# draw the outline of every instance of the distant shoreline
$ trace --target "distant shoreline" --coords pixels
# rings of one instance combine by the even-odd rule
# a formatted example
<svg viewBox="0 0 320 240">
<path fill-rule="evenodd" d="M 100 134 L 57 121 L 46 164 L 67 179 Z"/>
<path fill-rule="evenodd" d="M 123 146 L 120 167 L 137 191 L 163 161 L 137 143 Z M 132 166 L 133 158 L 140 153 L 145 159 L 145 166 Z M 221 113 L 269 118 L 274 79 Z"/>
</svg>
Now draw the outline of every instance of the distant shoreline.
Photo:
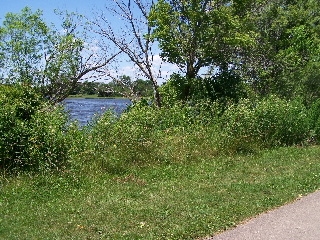
<svg viewBox="0 0 320 240">
<path fill-rule="evenodd" d="M 70 95 L 65 99 L 128 99 L 124 97 L 99 97 L 96 95 Z"/>
</svg>

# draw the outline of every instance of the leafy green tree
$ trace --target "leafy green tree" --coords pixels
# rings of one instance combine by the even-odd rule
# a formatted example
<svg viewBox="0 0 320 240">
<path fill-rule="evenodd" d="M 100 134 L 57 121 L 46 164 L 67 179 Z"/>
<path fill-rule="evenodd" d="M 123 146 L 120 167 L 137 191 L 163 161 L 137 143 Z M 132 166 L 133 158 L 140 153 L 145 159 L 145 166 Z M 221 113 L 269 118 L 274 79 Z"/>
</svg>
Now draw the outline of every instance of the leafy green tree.
<svg viewBox="0 0 320 240">
<path fill-rule="evenodd" d="M 47 25 L 42 21 L 41 17 L 42 13 L 39 10 L 33 14 L 29 8 L 24 8 L 21 12 L 21 14 L 8 13 L 5 18 L 3 25 L 0 29 L 0 34 L 1 42 L 0 49 L 2 60 L 2 78 L 5 78 L 8 83 L 17 82 L 33 83 L 38 80 L 41 78 L 39 73 L 34 66 L 39 66 L 41 63 L 41 55 L 45 50 L 50 41 L 48 37 L 49 29 Z M 37 77 L 37 80 L 33 79 Z"/>
<path fill-rule="evenodd" d="M 209 99 L 212 102 L 220 102 L 222 106 L 226 106 L 228 102 L 236 102 L 240 99 L 247 96 L 246 89 L 243 82 L 241 78 L 236 71 L 230 70 L 228 71 L 226 70 L 212 76 L 202 78 L 198 77 L 191 80 L 193 81 L 189 85 L 184 76 L 177 74 L 173 74 L 168 81 L 161 86 L 161 91 L 164 105 L 172 105 L 178 101 L 183 101 L 185 98 L 185 93 L 188 88 L 189 94 L 188 100 L 192 102 L 190 103 L 204 102 Z"/>
<path fill-rule="evenodd" d="M 162 58 L 171 63 L 177 64 L 185 74 L 187 83 L 185 94 L 186 98 L 190 93 L 191 83 L 198 75 L 201 68 L 206 67 L 211 67 L 218 68 L 222 71 L 227 70 L 230 64 L 236 55 L 238 45 L 248 45 L 252 41 L 250 34 L 241 30 L 241 19 L 238 15 L 234 14 L 235 9 L 230 1 L 216 0 L 218 1 L 200 0 L 189 1 L 181 0 L 160 0 L 154 6 L 149 16 L 150 25 L 154 27 L 152 35 L 159 43 Z"/>
<path fill-rule="evenodd" d="M 62 27 L 63 31 L 54 29 L 46 24 L 42 18 L 42 12 L 39 10 L 33 13 L 30 8 L 26 7 L 19 14 L 9 13 L 6 16 L 2 26 L 0 26 L 0 36 L 1 42 L 0 46 L 1 70 L 1 82 L 9 84 L 26 83 L 36 88 L 42 93 L 44 97 L 54 103 L 62 101 L 85 75 L 98 69 L 104 66 L 114 58 L 104 59 L 98 61 L 92 60 L 93 53 L 85 54 L 86 47 L 85 42 L 85 37 L 81 32 L 77 30 L 79 19 L 74 18 L 78 16 L 74 14 L 62 15 L 63 19 Z"/>
<path fill-rule="evenodd" d="M 253 83 L 252 85 L 258 95 L 268 95 L 274 93 L 289 98 L 293 98 L 299 96 L 307 97 L 310 93 L 314 81 L 310 81 L 304 77 L 307 71 L 314 68 L 315 63 L 319 63 L 319 35 L 320 1 L 308 0 L 304 1 L 300 0 L 291 1 L 285 0 L 280 1 L 270 0 L 256 2 L 251 2 L 251 6 L 246 8 L 246 13 L 245 17 L 249 28 L 255 32 L 255 42 L 257 43 L 249 48 L 243 48 L 244 51 L 239 55 L 239 68 L 246 77 L 248 81 Z M 313 80 L 317 75 L 313 70 Z"/>
<path fill-rule="evenodd" d="M 297 72 L 297 76 L 294 76 L 294 79 L 300 79 L 300 83 L 301 87 L 299 89 L 304 100 L 306 105 L 310 105 L 320 99 L 320 90 L 319 86 L 320 82 L 320 62 L 318 61 L 310 61 L 301 71 Z"/>
<path fill-rule="evenodd" d="M 93 95 L 97 93 L 97 90 L 100 84 L 99 82 L 86 81 L 80 84 L 82 85 L 81 93 L 89 95 Z"/>
<path fill-rule="evenodd" d="M 115 96 L 119 96 L 124 97 L 131 99 L 134 97 L 133 87 L 133 83 L 130 77 L 125 75 L 123 75 L 118 78 L 113 77 L 113 80 L 107 84 L 108 87 L 106 91 L 114 93 L 111 95 Z"/>
<path fill-rule="evenodd" d="M 71 92 L 70 91 L 70 95 L 75 95 L 79 94 L 92 95 L 97 94 L 97 91 L 101 83 L 97 82 L 89 81 L 85 80 L 87 81 L 77 83 L 77 87 Z"/>
<path fill-rule="evenodd" d="M 216 73 L 225 76 L 232 70 L 260 96 L 275 94 L 288 98 L 303 97 L 307 103 L 320 96 L 316 87 L 319 75 L 316 70 L 319 62 L 320 44 L 319 36 L 320 2 L 313 0 L 296 0 L 292 1 L 286 0 L 257 0 L 213 1 L 197 0 L 193 1 L 175 0 L 160 0 L 153 8 L 149 17 L 150 24 L 154 27 L 152 36 L 157 40 L 162 51 L 161 55 L 166 61 L 177 64 L 186 75 L 182 89 L 182 94 L 185 99 L 192 94 L 193 83 L 202 83 L 201 90 L 206 88 L 205 78 L 199 78 L 199 72 L 202 67 L 209 67 L 215 71 L 212 79 L 216 78 Z M 230 79 L 224 78 L 227 82 L 232 80 L 232 74 Z M 231 84 L 227 94 L 232 92 Z"/>
<path fill-rule="evenodd" d="M 153 85 L 152 81 L 148 80 L 139 79 L 135 81 L 132 81 L 130 77 L 125 75 L 123 75 L 118 78 L 115 78 L 110 82 L 106 84 L 101 85 L 99 89 L 99 95 L 101 96 L 116 97 L 125 97 L 132 100 L 136 100 L 142 97 L 151 97 L 153 94 Z"/>
<path fill-rule="evenodd" d="M 136 94 L 141 97 L 151 97 L 153 92 L 153 86 L 151 81 L 150 80 L 136 79 L 138 80 L 134 81 L 134 85 L 133 89 Z"/>
</svg>

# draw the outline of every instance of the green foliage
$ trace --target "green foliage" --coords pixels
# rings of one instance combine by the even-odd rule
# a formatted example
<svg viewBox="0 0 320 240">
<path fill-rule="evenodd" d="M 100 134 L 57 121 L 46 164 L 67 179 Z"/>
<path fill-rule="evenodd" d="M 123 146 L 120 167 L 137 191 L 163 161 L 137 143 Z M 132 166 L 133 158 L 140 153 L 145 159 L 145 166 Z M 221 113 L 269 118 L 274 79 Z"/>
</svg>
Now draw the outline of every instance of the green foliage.
<svg viewBox="0 0 320 240">
<path fill-rule="evenodd" d="M 289 101 L 274 96 L 260 100 L 241 99 L 238 103 L 227 102 L 230 105 L 224 105 L 220 102 L 202 101 L 188 105 L 178 102 L 174 105 L 166 105 L 159 109 L 148 104 L 138 103 L 133 105 L 128 111 L 117 117 L 111 112 L 105 113 L 101 118 L 97 118 L 87 130 L 86 146 L 79 159 L 89 159 L 83 168 L 98 169 L 102 169 L 113 172 L 122 173 L 130 166 L 143 166 L 153 164 L 173 162 L 182 162 L 209 155 L 233 154 L 239 152 L 254 152 L 262 149 L 301 144 L 307 144 L 313 137 L 313 127 L 311 123 L 310 112 L 300 101 Z M 317 119 L 316 115 L 312 119 Z"/>
<path fill-rule="evenodd" d="M 67 123 L 67 117 L 60 107 L 53 107 L 44 103 L 40 95 L 36 93 L 33 89 L 27 86 L 13 86 L 0 85 L 0 164 L 1 168 L 10 169 L 15 169 L 19 168 L 24 169 L 57 168 L 65 164 L 68 157 L 68 152 L 69 146 L 66 141 Z"/>
<path fill-rule="evenodd" d="M 57 168 L 65 167 L 69 158 L 69 149 L 71 144 L 72 139 L 67 139 L 67 123 L 68 119 L 66 115 L 61 107 L 49 107 L 37 111 L 30 122 L 28 126 L 30 130 L 28 136 L 27 153 L 29 158 L 27 163 L 28 165 L 46 169 L 54 168 L 59 169 Z"/>
<path fill-rule="evenodd" d="M 55 108 L 44 105 L 33 91 L 29 88 L 18 89 L 6 86 L 2 86 L 1 130 L 3 134 L 1 144 L 2 166 L 39 168 L 60 167 L 72 159 L 71 167 L 96 171 L 101 170 L 120 172 L 125 172 L 128 165 L 140 165 L 176 161 L 183 161 L 208 154 L 216 155 L 229 153 L 254 151 L 265 148 L 284 146 L 307 143 L 314 135 L 317 139 L 319 135 L 319 108 L 316 103 L 309 111 L 300 101 L 288 101 L 273 96 L 262 100 L 255 100 L 243 99 L 236 103 L 228 102 L 228 106 L 217 102 L 203 100 L 188 105 L 178 102 L 174 105 L 166 105 L 159 109 L 147 103 L 137 102 L 126 112 L 119 116 L 110 111 L 95 119 L 89 126 L 79 130 L 75 124 L 67 125 L 67 118 L 60 108 Z"/>
<path fill-rule="evenodd" d="M 254 82 L 253 87 L 258 95 L 266 96 L 270 94 L 276 94 L 291 99 L 298 97 L 308 98 L 316 90 L 311 86 L 315 83 L 304 77 L 311 70 L 305 66 L 319 61 L 319 13 L 320 6 L 319 1 L 307 0 L 300 0 L 296 1 L 263 1 L 259 3 L 252 2 L 252 8 L 247 8 L 248 25 L 256 33 L 255 38 L 256 44 L 248 48 L 244 48 L 239 60 L 241 72 Z"/>
<path fill-rule="evenodd" d="M 13 84 L 22 83 L 26 83 L 38 88 L 42 95 L 53 102 L 58 102 L 66 98 L 86 70 L 83 64 L 81 54 L 84 47 L 84 41 L 78 37 L 81 34 L 76 31 L 76 25 L 73 21 L 73 15 L 69 14 L 64 18 L 62 26 L 64 31 L 56 30 L 52 27 L 48 26 L 43 19 L 41 11 L 32 12 L 30 8 L 26 7 L 19 13 L 8 13 L 0 29 L 0 40 L 1 38 L 0 51 L 1 65 L 0 78 L 1 82 Z"/>
<path fill-rule="evenodd" d="M 193 79 L 186 80 L 188 79 L 178 74 L 173 74 L 170 78 L 165 84 L 161 86 L 160 90 L 162 98 L 163 104 L 169 106 L 174 104 L 179 101 L 188 101 L 193 103 L 199 103 L 203 101 L 211 101 L 212 103 L 217 101 L 225 105 L 230 101 L 233 102 L 237 102 L 241 98 L 246 97 L 245 85 L 242 80 L 240 76 L 235 72 L 231 70 L 225 70 L 227 71 L 222 71 L 215 75 L 210 77 L 202 78 L 198 77 Z"/>
<path fill-rule="evenodd" d="M 292 79 L 299 79 L 298 84 L 299 82 L 299 85 L 296 89 L 296 95 L 301 97 L 304 101 L 307 106 L 310 106 L 312 103 L 317 101 L 320 97 L 320 90 L 319 86 L 320 78 L 320 71 L 319 73 L 320 66 L 320 62 L 316 60 L 315 61 L 311 61 L 308 63 L 306 65 L 303 69 L 295 74 L 291 75 Z"/>
<path fill-rule="evenodd" d="M 316 141 L 319 142 L 320 140 L 320 99 L 319 99 L 313 103 L 309 110 L 310 123 L 311 127 L 311 128 L 314 132 L 314 136 Z"/>
<path fill-rule="evenodd" d="M 30 88 L 15 88 L 3 85 L 0 85 L 0 124 L 1 139 L 0 144 L 1 165 L 4 166 L 13 164 L 18 161 L 23 161 L 25 157 L 25 147 L 28 143 L 28 136 L 29 130 L 25 123 L 31 120 L 32 117 L 39 108 L 41 104 L 40 101 L 39 96 L 34 93 Z"/>
<path fill-rule="evenodd" d="M 43 104 L 35 93 L 29 88 L 18 89 L 2 85 L 1 132 L 1 166 L 7 168 L 58 168 L 70 163 L 70 167 L 84 171 L 93 171 L 126 172 L 127 167 L 131 165 L 147 165 L 156 163 L 179 162 L 208 155 L 232 154 L 238 152 L 251 152 L 265 148 L 303 144 L 319 136 L 319 107 L 316 103 L 309 111 L 300 101 L 289 101 L 274 97 L 258 100 L 241 99 L 238 104 L 229 102 L 227 106 L 222 106 L 221 102 L 203 101 L 189 106 L 177 103 L 171 106 L 165 106 L 159 109 L 148 104 L 138 103 L 134 104 L 132 108 L 118 117 L 111 111 L 96 119 L 87 127 L 79 130 L 75 124 L 67 125 L 67 118 L 60 108 L 54 108 Z"/>
<path fill-rule="evenodd" d="M 0 31 L 2 42 L 0 46 L 0 52 L 3 57 L 3 67 L 5 68 L 2 73 L 6 79 L 7 82 L 17 82 L 34 83 L 34 78 L 37 78 L 37 73 L 34 67 L 42 63 L 40 57 L 43 50 L 48 43 L 49 39 L 43 39 L 43 36 L 47 35 L 49 30 L 48 27 L 41 18 L 42 12 L 39 10 L 33 14 L 29 8 L 23 8 L 20 14 L 7 13 L 7 14 Z"/>
<path fill-rule="evenodd" d="M 294 145 L 295 144 L 300 144 L 306 141 L 311 137 L 310 126 L 310 121 L 308 117 L 308 112 L 304 105 L 299 101 L 287 101 L 273 96 L 269 98 L 254 102 L 247 99 L 241 101 L 239 104 L 228 107 L 224 113 L 222 119 L 222 132 L 225 139 L 222 145 L 224 147 L 230 151 L 249 151 L 264 148 Z"/>
<path fill-rule="evenodd" d="M 121 117 L 117 118 L 110 112 L 104 114 L 93 126 L 91 136 L 93 147 L 92 153 L 98 153 L 103 159 L 104 165 L 117 164 L 124 166 L 128 164 L 148 164 L 152 162 L 156 162 L 161 161 L 161 154 L 157 154 L 157 152 L 161 151 L 160 144 L 163 139 L 163 133 L 177 128 L 181 129 L 188 126 L 191 120 L 190 113 L 186 108 L 181 108 L 181 106 L 177 106 L 170 108 L 162 108 L 160 109 L 148 106 L 136 105 L 129 112 L 123 113 Z"/>
<path fill-rule="evenodd" d="M 226 105 L 229 102 L 237 102 L 241 98 L 246 97 L 244 86 L 241 77 L 237 75 L 237 73 L 231 70 L 220 71 L 220 72 L 214 76 L 209 77 L 205 78 L 199 78 L 195 79 L 191 82 L 190 93 L 190 99 L 196 102 L 200 100 L 207 99 L 213 102 L 218 101 Z"/>
<path fill-rule="evenodd" d="M 245 43 L 250 44 L 250 37 L 246 32 L 238 31 L 241 29 L 240 20 L 233 12 L 233 4 L 227 4 L 227 1 L 205 1 L 201 0 L 191 1 L 171 1 L 161 0 L 156 3 L 149 15 L 150 26 L 154 27 L 152 36 L 159 41 L 159 46 L 162 51 L 161 55 L 166 61 L 176 64 L 184 70 L 188 79 L 195 78 L 202 67 L 209 66 L 223 66 L 228 62 L 234 47 Z"/>
<path fill-rule="evenodd" d="M 149 80 L 147 80 L 137 79 L 134 83 L 133 89 L 136 94 L 141 97 L 152 97 L 153 93 L 153 86 L 151 81 Z"/>
<path fill-rule="evenodd" d="M 186 100 L 186 95 L 190 87 L 185 77 L 184 77 L 179 74 L 172 74 L 169 80 L 162 85 L 159 90 L 161 94 L 163 105 L 168 106 L 170 106 L 174 105 L 179 101 Z"/>
<path fill-rule="evenodd" d="M 264 0 L 256 1 L 247 0 L 230 2 L 226 1 L 170 1 L 165 0 L 156 2 L 149 16 L 150 25 L 154 28 L 152 36 L 158 40 L 162 58 L 166 61 L 177 64 L 186 75 L 185 82 L 178 89 L 181 93 L 190 94 L 183 98 L 191 98 L 192 82 L 198 82 L 195 87 L 201 91 L 196 91 L 198 95 L 204 95 L 208 93 L 208 87 L 214 83 L 216 89 L 221 90 L 218 95 L 225 95 L 221 98 L 227 98 L 233 88 L 230 82 L 231 78 L 227 78 L 223 81 L 200 79 L 198 75 L 199 71 L 202 67 L 208 67 L 219 70 L 226 74 L 226 69 L 233 68 L 238 72 L 237 74 L 247 86 L 245 87 L 260 97 L 266 97 L 273 94 L 289 99 L 302 98 L 309 104 L 316 99 L 319 94 L 317 86 L 319 82 L 318 73 L 319 53 L 319 18 L 320 6 L 318 1 L 311 0 L 287 1 Z M 236 92 L 238 98 L 245 97 Z M 229 85 L 229 91 L 222 90 Z M 178 79 L 174 78 L 180 82 L 182 78 Z"/>
</svg>

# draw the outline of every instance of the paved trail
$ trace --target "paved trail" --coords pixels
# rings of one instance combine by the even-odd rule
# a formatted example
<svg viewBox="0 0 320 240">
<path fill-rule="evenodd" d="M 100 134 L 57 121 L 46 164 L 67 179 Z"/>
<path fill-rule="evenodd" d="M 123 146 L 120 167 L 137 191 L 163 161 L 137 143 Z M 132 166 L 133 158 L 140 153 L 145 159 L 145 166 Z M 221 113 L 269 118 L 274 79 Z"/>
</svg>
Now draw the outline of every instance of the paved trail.
<svg viewBox="0 0 320 240">
<path fill-rule="evenodd" d="M 286 205 L 266 213 L 262 214 L 235 228 L 218 235 L 204 239 L 207 240 L 320 240 L 320 191 L 317 191 L 300 199 L 291 204 Z"/>
</svg>

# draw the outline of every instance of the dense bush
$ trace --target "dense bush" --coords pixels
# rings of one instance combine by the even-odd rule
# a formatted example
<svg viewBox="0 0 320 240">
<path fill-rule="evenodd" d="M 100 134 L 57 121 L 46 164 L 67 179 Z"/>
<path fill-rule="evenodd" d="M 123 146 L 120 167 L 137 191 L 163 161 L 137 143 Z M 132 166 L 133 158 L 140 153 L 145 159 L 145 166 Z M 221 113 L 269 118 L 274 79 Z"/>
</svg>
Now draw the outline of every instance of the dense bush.
<svg viewBox="0 0 320 240">
<path fill-rule="evenodd" d="M 119 118 L 116 117 L 110 112 L 105 113 L 102 117 L 95 122 L 92 129 L 90 138 L 94 149 L 92 152 L 96 157 L 104 153 L 104 159 L 113 162 L 118 162 L 122 161 L 127 163 L 146 162 L 153 162 L 161 159 L 161 155 L 157 154 L 160 147 L 160 143 L 165 139 L 163 133 L 167 133 L 170 131 L 178 131 L 175 129 L 182 129 L 187 127 L 190 123 L 191 118 L 188 109 L 180 106 L 175 106 L 171 108 L 164 108 L 160 109 L 149 106 L 135 106 L 129 111 L 125 113 Z"/>
<path fill-rule="evenodd" d="M 197 159 L 206 159 L 220 154 L 242 152 L 250 152 L 265 148 L 300 144 L 308 141 L 314 136 L 319 140 L 320 130 L 320 120 L 319 102 L 315 103 L 309 111 L 300 101 L 287 101 L 274 96 L 260 100 L 242 99 L 237 103 L 221 106 L 221 103 L 203 100 L 193 104 L 177 103 L 158 108 L 148 104 L 136 103 L 127 111 L 119 116 L 110 111 L 95 119 L 89 126 L 79 129 L 76 124 L 68 122 L 68 118 L 61 107 L 48 105 L 29 87 L 18 87 L 0 86 L 0 168 L 59 168 L 69 163 L 71 167 L 82 169 L 86 171 L 103 169 L 114 172 L 125 171 L 130 164 L 140 165 Z"/>
<path fill-rule="evenodd" d="M 224 147 L 229 148 L 229 150 L 250 150 L 250 149 L 280 146 L 286 146 L 296 144 L 300 144 L 305 141 L 310 137 L 310 121 L 308 115 L 308 111 L 304 105 L 299 101 L 286 101 L 274 96 L 258 101 L 251 101 L 247 99 L 242 100 L 239 104 L 229 106 L 222 117 L 221 128 L 224 138 Z"/>
<path fill-rule="evenodd" d="M 200 78 L 188 79 L 185 77 L 178 74 L 172 74 L 169 80 L 165 84 L 161 86 L 160 90 L 162 98 L 163 105 L 170 106 L 176 104 L 177 101 L 180 101 L 196 103 L 201 102 L 205 100 L 209 100 L 212 102 L 220 102 L 224 104 L 230 101 L 237 102 L 239 99 L 247 96 L 247 91 L 243 82 L 240 76 L 231 70 L 224 70 L 226 71 L 221 71 L 213 76 L 209 76 L 205 78 Z"/>
<path fill-rule="evenodd" d="M 5 169 L 26 168 L 30 169 L 49 168 L 61 166 L 68 159 L 68 143 L 66 142 L 67 122 L 67 117 L 60 107 L 54 107 L 46 104 L 43 100 L 31 87 L 25 86 L 10 86 L 0 85 L 0 167 Z"/>
<path fill-rule="evenodd" d="M 310 118 L 310 122 L 311 128 L 313 131 L 314 137 L 313 135 L 315 141 L 319 142 L 320 140 L 320 99 L 318 99 L 318 100 L 314 102 L 310 108 L 309 112 L 310 112 L 309 116 Z"/>
<path fill-rule="evenodd" d="M 223 112 L 220 105 L 211 102 L 211 107 L 208 102 L 191 107 L 179 104 L 158 109 L 151 106 L 136 106 L 118 118 L 109 112 L 95 122 L 89 134 L 92 148 L 89 152 L 93 155 L 85 159 L 99 159 L 101 164 L 106 168 L 111 168 L 138 163 L 148 164 L 158 162 L 178 161 L 213 156 L 220 154 L 242 152 L 249 152 L 265 148 L 291 145 L 305 143 L 311 136 L 311 126 L 308 111 L 300 101 L 287 101 L 276 97 L 272 96 L 262 100 L 251 101 L 243 98 L 239 103 L 223 107 Z"/>
</svg>

